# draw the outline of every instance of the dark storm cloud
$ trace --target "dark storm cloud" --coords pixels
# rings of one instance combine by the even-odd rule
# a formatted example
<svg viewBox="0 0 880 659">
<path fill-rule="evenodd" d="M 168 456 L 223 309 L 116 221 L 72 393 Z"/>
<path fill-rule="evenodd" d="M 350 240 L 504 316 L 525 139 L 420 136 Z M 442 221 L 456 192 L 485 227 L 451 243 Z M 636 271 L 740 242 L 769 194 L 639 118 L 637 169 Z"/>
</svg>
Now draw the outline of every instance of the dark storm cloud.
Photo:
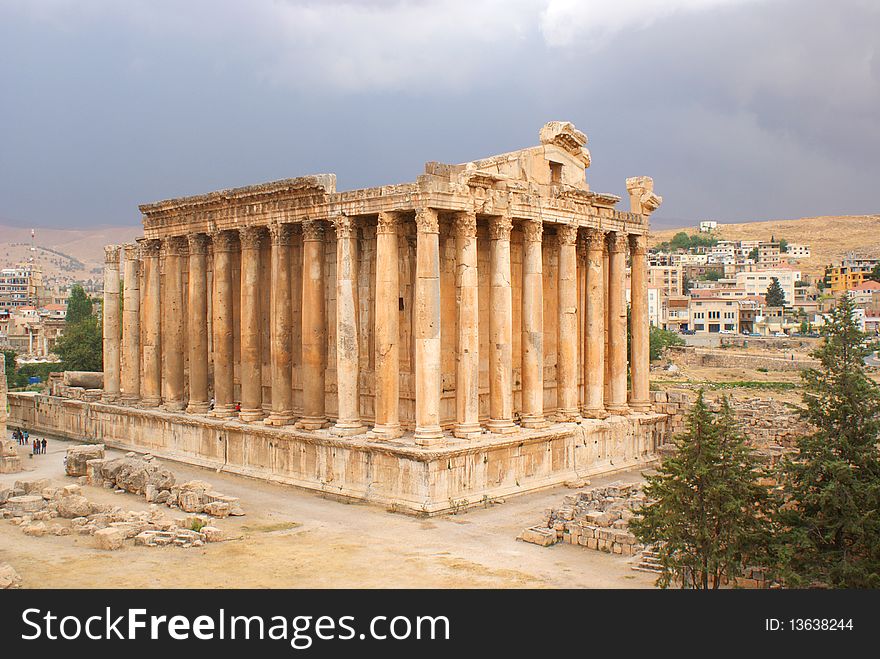
<svg viewBox="0 0 880 659">
<path fill-rule="evenodd" d="M 138 221 L 137 203 L 314 172 L 336 171 L 340 189 L 415 179 L 426 160 L 458 162 L 534 144 L 538 128 L 549 119 L 570 119 L 589 134 L 593 164 L 587 175 L 594 189 L 622 194 L 625 176 L 651 174 L 665 200 L 654 224 L 690 222 L 707 217 L 729 220 L 877 211 L 874 190 L 880 169 L 880 67 L 876 36 L 880 31 L 880 11 L 874 2 L 755 2 L 728 0 L 485 2 L 480 1 L 332 3 L 277 2 L 273 3 L 54 1 L 0 3 L 0 121 L 4 127 L 0 156 L 0 220 L 60 226 Z"/>
</svg>

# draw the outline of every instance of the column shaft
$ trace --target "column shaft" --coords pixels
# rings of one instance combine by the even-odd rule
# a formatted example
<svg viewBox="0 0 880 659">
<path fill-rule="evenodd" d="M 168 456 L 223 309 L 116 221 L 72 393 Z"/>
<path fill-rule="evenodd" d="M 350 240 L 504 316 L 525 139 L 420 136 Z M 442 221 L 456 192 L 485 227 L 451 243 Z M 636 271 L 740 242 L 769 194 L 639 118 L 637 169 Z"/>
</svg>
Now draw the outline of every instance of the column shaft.
<svg viewBox="0 0 880 659">
<path fill-rule="evenodd" d="M 543 226 L 541 221 L 530 220 L 522 223 L 523 237 L 521 340 L 522 407 L 522 426 L 526 428 L 538 428 L 547 426 L 543 411 L 543 279 L 542 268 L 542 240 Z"/>
<path fill-rule="evenodd" d="M 479 422 L 479 338 L 478 271 L 476 225 L 476 216 L 472 211 L 458 214 L 455 221 L 456 243 L 456 276 L 458 311 L 458 326 L 456 382 L 456 423 L 453 434 L 457 437 L 467 439 L 478 438 L 482 432 Z"/>
<path fill-rule="evenodd" d="M 271 240 L 271 274 L 272 280 L 270 309 L 271 369 L 272 389 L 271 412 L 266 420 L 266 424 L 279 426 L 289 424 L 293 418 L 292 345 L 291 255 L 292 224 L 274 224 L 269 227 Z"/>
<path fill-rule="evenodd" d="M 587 273 L 586 286 L 584 347 L 585 351 L 584 362 L 584 379 L 585 397 L 583 415 L 590 418 L 604 417 L 606 328 L 605 281 L 604 265 L 605 259 L 605 233 L 596 229 L 587 229 L 587 246 L 586 265 Z"/>
<path fill-rule="evenodd" d="M 558 255 L 557 348 L 557 414 L 561 420 L 572 420 L 578 416 L 578 281 L 576 241 L 577 237 L 577 225 L 562 225 L 557 228 Z"/>
<path fill-rule="evenodd" d="M 104 283 L 103 302 L 103 354 L 104 382 L 103 401 L 108 402 L 114 402 L 118 400 L 120 392 L 120 312 L 119 308 L 120 274 L 119 266 L 120 250 L 120 245 L 107 245 L 105 249 Z"/>
<path fill-rule="evenodd" d="M 631 261 L 631 353 L 630 363 L 632 388 L 630 402 L 632 408 L 644 411 L 650 408 L 649 373 L 650 352 L 649 341 L 650 330 L 648 312 L 647 285 L 647 252 L 646 235 L 630 235 Z"/>
<path fill-rule="evenodd" d="M 165 260 L 165 270 L 164 285 L 162 289 L 162 338 L 164 370 L 162 380 L 164 405 L 167 410 L 179 411 L 185 408 L 184 373 L 185 357 L 183 271 L 183 262 L 186 250 L 186 240 L 182 237 L 173 237 L 164 240 Z"/>
<path fill-rule="evenodd" d="M 240 340 L 241 360 L 241 407 L 239 418 L 243 421 L 255 421 L 263 418 L 264 414 L 262 407 L 262 359 L 260 285 L 262 229 L 255 227 L 248 227 L 240 230 L 241 254 L 241 334 Z"/>
<path fill-rule="evenodd" d="M 609 400 L 607 406 L 609 411 L 619 413 L 627 412 L 627 319 L 625 289 L 627 240 L 625 234 L 613 232 L 608 240 L 609 255 L 608 290 L 608 316 L 609 320 L 608 335 L 610 374 Z"/>
<path fill-rule="evenodd" d="M 421 208 L 416 212 L 417 236 L 417 246 L 414 318 L 416 413 L 415 442 L 420 445 L 434 445 L 443 441 L 443 435 L 440 423 L 441 363 L 439 229 L 437 211 L 427 208 Z"/>
<path fill-rule="evenodd" d="M 161 404 L 162 389 L 161 384 L 162 375 L 161 334 L 160 245 L 160 240 L 144 240 L 142 247 L 144 270 L 143 293 L 143 384 L 141 405 L 153 407 Z"/>
<path fill-rule="evenodd" d="M 189 400 L 187 412 L 203 415 L 209 411 L 208 386 L 208 334 L 207 317 L 208 312 L 207 291 L 207 236 L 203 234 L 191 234 L 189 238 L 188 310 L 189 388 Z"/>
<path fill-rule="evenodd" d="M 127 244 L 124 248 L 124 273 L 122 359 L 122 380 L 121 384 L 123 400 L 130 405 L 139 401 L 140 397 L 140 278 L 140 270 L 139 249 L 136 244 Z"/>
<path fill-rule="evenodd" d="M 303 222 L 302 356 L 303 362 L 303 401 L 304 415 L 297 423 L 297 427 L 308 430 L 315 430 L 325 427 L 327 423 L 325 412 L 326 321 L 324 287 L 324 228 L 322 222 L 315 220 Z"/>
<path fill-rule="evenodd" d="M 214 359 L 214 394 L 215 402 L 213 415 L 219 417 L 229 417 L 235 415 L 234 384 L 234 320 L 233 252 L 239 248 L 235 233 L 223 231 L 212 234 L 214 264 L 213 273 L 214 295 L 212 306 L 213 317 L 212 322 Z"/>
<path fill-rule="evenodd" d="M 517 430 L 513 420 L 512 361 L 512 300 L 510 246 L 511 221 L 507 216 L 496 216 L 490 223 L 490 325 L 489 332 L 490 356 L 490 419 L 487 426 L 492 433 L 508 433 Z"/>
<path fill-rule="evenodd" d="M 358 262 L 357 253 L 357 230 L 348 216 L 338 215 L 334 222 L 337 237 L 336 254 L 336 296 L 337 300 L 336 321 L 336 340 L 338 408 L 337 420 L 331 432 L 336 435 L 345 436 L 355 435 L 366 432 L 360 418 L 359 362 L 360 358 L 357 283 Z"/>
<path fill-rule="evenodd" d="M 376 243 L 375 338 L 375 422 L 374 433 L 388 439 L 398 437 L 402 434 L 399 418 L 399 277 L 397 219 L 393 213 L 380 212 L 378 217 Z"/>
</svg>

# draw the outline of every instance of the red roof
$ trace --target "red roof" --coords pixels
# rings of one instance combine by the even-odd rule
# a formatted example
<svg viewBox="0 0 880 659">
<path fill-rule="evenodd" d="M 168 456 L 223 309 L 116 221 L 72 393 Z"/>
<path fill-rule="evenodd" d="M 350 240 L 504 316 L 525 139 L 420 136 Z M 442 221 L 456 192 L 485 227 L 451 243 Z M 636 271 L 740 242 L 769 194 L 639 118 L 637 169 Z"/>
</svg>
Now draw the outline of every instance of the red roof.
<svg viewBox="0 0 880 659">
<path fill-rule="evenodd" d="M 850 290 L 859 291 L 880 291 L 880 283 L 872 280 L 866 280 L 856 288 Z"/>
</svg>

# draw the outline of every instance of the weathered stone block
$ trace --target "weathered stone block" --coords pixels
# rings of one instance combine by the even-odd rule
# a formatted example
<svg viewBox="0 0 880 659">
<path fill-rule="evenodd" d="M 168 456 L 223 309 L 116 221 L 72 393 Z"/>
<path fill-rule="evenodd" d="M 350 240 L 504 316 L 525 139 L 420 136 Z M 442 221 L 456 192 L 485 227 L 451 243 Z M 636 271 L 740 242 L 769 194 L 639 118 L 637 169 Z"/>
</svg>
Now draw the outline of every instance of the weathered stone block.
<svg viewBox="0 0 880 659">
<path fill-rule="evenodd" d="M 116 528 L 106 528 L 98 530 L 94 534 L 97 548 L 105 550 L 117 550 L 122 548 L 125 537 L 124 533 L 120 530 Z"/>
</svg>

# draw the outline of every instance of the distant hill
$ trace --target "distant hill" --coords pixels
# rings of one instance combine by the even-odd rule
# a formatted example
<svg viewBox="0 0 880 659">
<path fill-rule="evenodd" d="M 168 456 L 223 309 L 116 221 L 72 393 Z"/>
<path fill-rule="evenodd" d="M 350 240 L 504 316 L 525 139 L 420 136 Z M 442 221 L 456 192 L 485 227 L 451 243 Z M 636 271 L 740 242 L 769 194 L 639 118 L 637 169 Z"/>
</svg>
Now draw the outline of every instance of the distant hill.
<svg viewBox="0 0 880 659">
<path fill-rule="evenodd" d="M 101 280 L 104 255 L 103 250 L 105 245 L 129 242 L 142 235 L 142 230 L 139 226 L 121 227 L 97 227 L 82 229 L 35 229 L 35 249 L 31 253 L 31 229 L 0 225 L 0 267 L 9 267 L 20 264 L 32 256 L 37 264 L 41 266 L 47 283 L 64 283 L 75 281 Z"/>
<path fill-rule="evenodd" d="M 778 240 L 783 238 L 792 243 L 808 243 L 811 248 L 811 257 L 797 262 L 803 271 L 809 273 L 822 273 L 826 264 L 839 261 L 850 251 L 860 256 L 880 258 L 880 214 L 855 216 L 828 216 L 783 220 L 774 220 L 732 224 L 721 224 L 712 235 L 720 239 L 737 240 L 768 240 L 772 237 Z M 659 230 L 649 235 L 649 247 L 670 240 L 677 232 L 695 233 L 699 231 L 698 226 Z"/>
</svg>

